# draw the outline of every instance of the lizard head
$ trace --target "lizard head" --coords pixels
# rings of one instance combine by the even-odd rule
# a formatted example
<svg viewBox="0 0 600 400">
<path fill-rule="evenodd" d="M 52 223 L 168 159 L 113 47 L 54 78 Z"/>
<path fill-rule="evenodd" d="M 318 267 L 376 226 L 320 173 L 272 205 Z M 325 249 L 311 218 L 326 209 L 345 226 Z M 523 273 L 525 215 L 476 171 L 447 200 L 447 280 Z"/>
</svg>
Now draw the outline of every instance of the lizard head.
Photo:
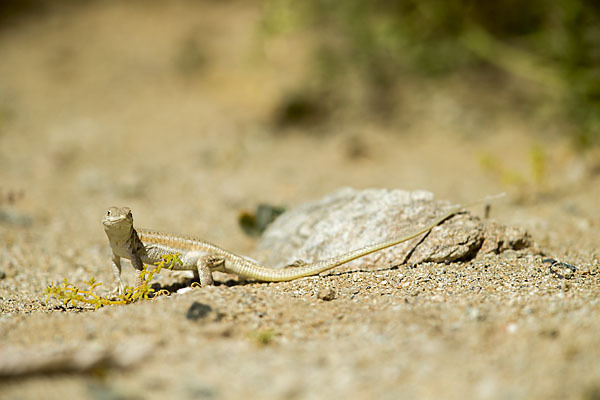
<svg viewBox="0 0 600 400">
<path fill-rule="evenodd" d="M 105 231 L 109 236 L 128 236 L 133 228 L 133 216 L 130 208 L 126 207 L 110 207 L 102 220 Z"/>
</svg>

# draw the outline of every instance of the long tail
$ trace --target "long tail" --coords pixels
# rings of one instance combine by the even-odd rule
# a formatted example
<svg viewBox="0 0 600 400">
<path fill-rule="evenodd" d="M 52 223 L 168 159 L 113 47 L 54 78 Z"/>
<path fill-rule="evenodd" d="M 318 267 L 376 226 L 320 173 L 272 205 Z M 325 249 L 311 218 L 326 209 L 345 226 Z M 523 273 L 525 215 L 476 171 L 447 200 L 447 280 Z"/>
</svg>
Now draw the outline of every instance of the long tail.
<svg viewBox="0 0 600 400">
<path fill-rule="evenodd" d="M 276 269 L 251 263 L 244 259 L 238 260 L 231 260 L 226 269 L 230 272 L 250 279 L 254 279 L 262 281 L 288 281 L 320 273 L 373 253 L 407 241 L 417 237 L 429 231 L 433 228 L 465 208 L 490 202 L 499 198 L 503 197 L 505 193 L 490 196 L 462 205 L 453 208 L 427 225 L 404 236 L 392 238 L 385 241 L 373 244 L 332 258 L 295 267 L 280 269 Z"/>
</svg>

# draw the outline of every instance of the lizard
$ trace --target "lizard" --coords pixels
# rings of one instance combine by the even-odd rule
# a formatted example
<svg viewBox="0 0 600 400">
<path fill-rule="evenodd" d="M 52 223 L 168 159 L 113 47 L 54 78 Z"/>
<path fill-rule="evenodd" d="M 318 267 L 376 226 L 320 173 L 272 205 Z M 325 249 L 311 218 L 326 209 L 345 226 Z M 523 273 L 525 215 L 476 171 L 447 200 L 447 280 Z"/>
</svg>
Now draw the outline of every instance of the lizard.
<svg viewBox="0 0 600 400">
<path fill-rule="evenodd" d="M 141 284 L 143 264 L 157 265 L 165 255 L 178 254 L 181 261 L 170 266 L 171 270 L 193 270 L 195 280 L 199 280 L 201 288 L 214 284 L 212 272 L 219 271 L 234 274 L 244 280 L 248 279 L 269 282 L 289 281 L 321 273 L 367 255 L 407 241 L 426 233 L 467 207 L 486 202 L 503 194 L 489 197 L 470 203 L 454 207 L 435 219 L 430 223 L 407 234 L 382 241 L 327 259 L 309 263 L 299 260 L 281 269 L 274 268 L 260 264 L 249 258 L 235 254 L 218 246 L 190 235 L 169 233 L 133 227 L 133 213 L 129 207 L 110 207 L 102 220 L 105 232 L 112 250 L 112 268 L 117 285 L 115 289 L 119 294 L 123 293 L 124 287 L 121 276 L 121 258 L 129 259 L 132 265 L 138 272 L 136 285 Z"/>
</svg>

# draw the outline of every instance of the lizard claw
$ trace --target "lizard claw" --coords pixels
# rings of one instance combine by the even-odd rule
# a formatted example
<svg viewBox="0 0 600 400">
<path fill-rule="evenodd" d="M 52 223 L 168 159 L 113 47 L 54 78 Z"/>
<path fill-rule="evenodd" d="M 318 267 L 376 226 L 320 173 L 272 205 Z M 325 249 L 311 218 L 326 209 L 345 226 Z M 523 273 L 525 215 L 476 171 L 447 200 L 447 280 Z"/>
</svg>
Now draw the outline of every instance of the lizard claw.
<svg viewBox="0 0 600 400">
<path fill-rule="evenodd" d="M 116 299 L 124 294 L 124 289 L 123 284 L 120 284 L 116 286 L 115 285 L 114 289 L 109 292 L 108 297 L 113 300 Z"/>
</svg>

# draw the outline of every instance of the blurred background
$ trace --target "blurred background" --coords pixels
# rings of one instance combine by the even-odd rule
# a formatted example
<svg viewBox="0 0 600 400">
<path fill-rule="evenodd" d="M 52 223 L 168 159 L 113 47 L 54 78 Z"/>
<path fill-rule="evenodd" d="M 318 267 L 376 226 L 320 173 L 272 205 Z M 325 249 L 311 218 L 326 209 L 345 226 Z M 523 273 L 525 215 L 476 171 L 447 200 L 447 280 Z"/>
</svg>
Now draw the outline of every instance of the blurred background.
<svg viewBox="0 0 600 400">
<path fill-rule="evenodd" d="M 8 345 L 46 347 L 74 341 L 120 344 L 124 338 L 156 344 L 149 359 L 129 371 L 15 381 L 11 390 L 37 393 L 16 398 L 62 397 L 139 398 L 139 394 L 188 393 L 188 397 L 218 398 L 220 393 L 273 393 L 272 398 L 324 397 L 342 387 L 351 397 L 435 397 L 514 398 L 598 398 L 598 272 L 600 261 L 600 2 L 589 0 L 524 1 L 346 0 L 218 0 L 0 0 L 0 335 Z M 328 195 L 342 186 L 432 191 L 438 199 L 460 203 L 507 191 L 508 197 L 492 204 L 490 216 L 502 224 L 525 228 L 548 257 L 577 266 L 573 280 L 559 280 L 546 265 L 509 251 L 485 264 L 448 265 L 448 275 L 458 277 L 448 287 L 426 268 L 403 268 L 393 308 L 379 294 L 388 283 L 378 271 L 358 271 L 351 282 L 348 275 L 281 285 L 216 286 L 165 301 L 85 312 L 46 305 L 42 288 L 66 278 L 79 286 L 92 276 L 108 290 L 113 286 L 109 247 L 100 221 L 110 205 L 132 207 L 136 226 L 196 235 L 237 253 L 252 256 L 258 238 L 244 234 L 239 220 L 251 220 L 258 204 L 291 207 Z M 217 320 L 192 323 L 183 317 L 192 300 L 213 305 Z M 324 303 L 315 294 L 337 280 L 359 288 L 335 301 Z M 282 333 L 271 346 L 255 346 L 262 328 L 266 340 Z M 125 263 L 124 282 L 134 283 L 134 271 Z M 483 207 L 472 207 L 473 214 L 484 215 Z M 121 383 L 140 392 L 121 391 Z"/>
<path fill-rule="evenodd" d="M 261 202 L 288 205 L 310 200 L 344 186 L 433 190 L 438 196 L 464 201 L 499 191 L 510 191 L 519 202 L 585 192 L 600 172 L 600 5 L 590 0 L 533 1 L 525 3 L 509 0 L 492 2 L 457 0 L 344 1 L 308 0 L 301 3 L 284 0 L 248 1 L 137 1 L 3 0 L 0 6 L 0 153 L 2 204 L 16 203 L 33 220 L 51 222 L 61 215 L 76 215 L 75 224 L 97 228 L 100 216 L 109 204 L 129 204 L 153 226 L 210 234 L 213 241 L 230 240 L 238 213 Z M 22 217 L 5 214 L 3 220 L 18 221 Z M 78 230 L 77 226 L 60 226 L 56 229 Z"/>
</svg>

